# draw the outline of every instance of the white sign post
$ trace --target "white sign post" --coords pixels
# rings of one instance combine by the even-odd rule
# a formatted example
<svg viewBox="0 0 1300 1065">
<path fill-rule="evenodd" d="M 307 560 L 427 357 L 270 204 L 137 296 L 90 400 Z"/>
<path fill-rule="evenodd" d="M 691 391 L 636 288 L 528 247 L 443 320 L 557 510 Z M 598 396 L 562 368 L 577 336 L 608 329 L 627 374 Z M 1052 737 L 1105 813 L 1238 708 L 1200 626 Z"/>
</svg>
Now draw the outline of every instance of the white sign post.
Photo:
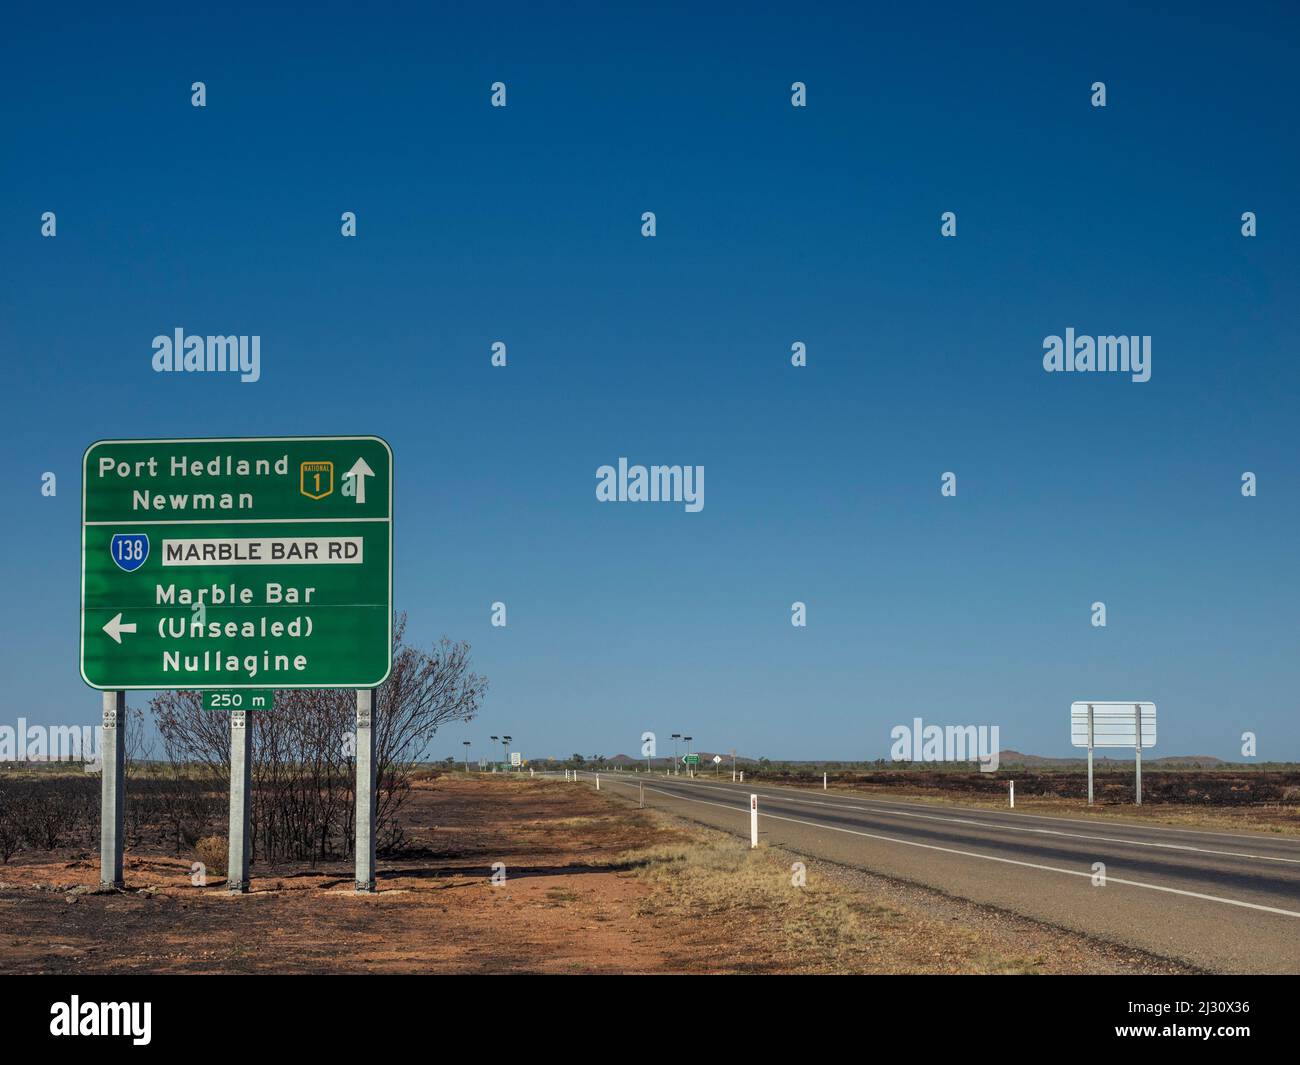
<svg viewBox="0 0 1300 1065">
<path fill-rule="evenodd" d="M 1135 751 L 1135 792 L 1137 805 L 1141 805 L 1141 753 L 1143 747 L 1153 747 L 1156 742 L 1156 705 L 1152 702 L 1120 702 L 1095 701 L 1091 702 L 1076 702 L 1071 705 L 1071 725 L 1072 745 L 1088 749 L 1088 804 L 1092 806 L 1094 799 L 1093 772 L 1094 747 L 1133 747 Z"/>
<path fill-rule="evenodd" d="M 751 849 L 758 847 L 758 794 L 750 794 L 751 830 Z"/>
</svg>

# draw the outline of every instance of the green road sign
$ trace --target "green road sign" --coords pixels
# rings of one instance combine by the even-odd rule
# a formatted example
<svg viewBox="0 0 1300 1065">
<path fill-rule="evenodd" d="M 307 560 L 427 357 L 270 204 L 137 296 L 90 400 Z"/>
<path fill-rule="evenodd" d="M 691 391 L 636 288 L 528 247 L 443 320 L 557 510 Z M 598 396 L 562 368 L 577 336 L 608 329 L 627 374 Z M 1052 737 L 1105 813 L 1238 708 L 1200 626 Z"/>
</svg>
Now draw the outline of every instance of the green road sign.
<svg viewBox="0 0 1300 1065">
<path fill-rule="evenodd" d="M 374 687 L 386 680 L 391 664 L 392 608 L 392 455 L 387 443 L 376 437 L 235 438 L 231 439 L 102 441 L 90 445 L 83 459 L 80 671 L 87 684 L 98 689 L 206 689 Z"/>
<path fill-rule="evenodd" d="M 690 765 L 699 765 L 699 756 L 696 754 L 687 754 L 682 757 L 683 764 Z"/>
<path fill-rule="evenodd" d="M 250 690 L 208 690 L 203 693 L 203 703 L 205 710 L 272 710 L 274 703 L 274 691 L 267 689 L 254 689 Z"/>
</svg>

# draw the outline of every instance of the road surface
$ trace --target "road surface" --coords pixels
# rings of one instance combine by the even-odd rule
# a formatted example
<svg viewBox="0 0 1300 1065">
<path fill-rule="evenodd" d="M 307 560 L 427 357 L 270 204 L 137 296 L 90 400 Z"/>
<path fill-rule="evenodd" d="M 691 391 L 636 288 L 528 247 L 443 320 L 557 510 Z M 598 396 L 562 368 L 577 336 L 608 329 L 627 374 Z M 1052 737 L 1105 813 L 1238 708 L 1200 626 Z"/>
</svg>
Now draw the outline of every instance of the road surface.
<svg viewBox="0 0 1300 1065">
<path fill-rule="evenodd" d="M 625 772 L 601 773 L 601 788 L 635 800 L 639 784 L 646 785 L 646 804 L 749 837 L 749 794 L 759 794 L 760 840 L 798 854 L 828 860 L 939 889 L 947 893 L 1218 972 L 1300 973 L 1300 839 L 1028 814 L 1020 811 L 953 807 L 765 785 L 733 784 L 727 779 L 654 776 Z M 1095 887 L 1096 863 L 1104 863 L 1105 885 Z"/>
</svg>

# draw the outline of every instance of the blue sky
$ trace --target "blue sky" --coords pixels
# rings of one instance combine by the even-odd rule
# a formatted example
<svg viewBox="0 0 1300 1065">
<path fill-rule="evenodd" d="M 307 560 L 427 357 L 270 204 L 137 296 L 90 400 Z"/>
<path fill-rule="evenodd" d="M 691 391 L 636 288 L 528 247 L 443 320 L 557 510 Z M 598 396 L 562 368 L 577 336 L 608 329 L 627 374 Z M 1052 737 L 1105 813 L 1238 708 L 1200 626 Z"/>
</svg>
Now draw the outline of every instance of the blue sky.
<svg viewBox="0 0 1300 1065">
<path fill-rule="evenodd" d="M 979 14 L 955 4 L 873 12 L 857 5 L 625 8 L 569 5 L 558 15 L 507 2 L 481 14 L 416 7 L 131 14 L 18 9 L 0 50 L 5 105 L 0 173 L 0 332 L 6 606 L 0 664 L 10 702 L 0 721 L 96 722 L 99 700 L 77 673 L 79 456 L 95 438 L 378 433 L 395 449 L 396 597 L 417 640 L 468 639 L 492 689 L 480 720 L 439 736 L 438 756 L 508 731 L 526 755 L 635 752 L 641 731 L 692 733 L 698 747 L 774 757 L 878 758 L 896 722 L 999 724 L 1004 747 L 1067 755 L 1069 703 L 1078 698 L 1147 698 L 1160 706 L 1159 754 L 1239 755 L 1241 732 L 1256 731 L 1262 759 L 1300 759 L 1297 685 L 1297 184 L 1298 18 L 1286 4 L 1186 13 L 1097 4 L 1066 15 L 1014 4 Z M 174 329 L 262 336 L 261 381 L 152 373 L 151 338 Z M 618 459 L 705 466 L 706 508 L 597 503 L 595 470 Z M 1043 337 L 1065 332 L 1151 335 L 1153 379 L 1043 372 Z M 958 473 L 958 497 L 940 498 L 940 473 Z M 357 212 L 358 237 L 340 237 L 340 213 Z M 808 628 L 790 626 L 792 601 L 808 603 Z M 57 212 L 58 237 L 40 237 L 41 212 Z M 489 85 L 506 82 L 508 107 L 489 107 Z M 941 212 L 957 212 L 958 236 L 940 237 Z M 640 237 L 641 212 L 657 213 L 658 236 Z M 1259 236 L 1241 237 L 1241 212 L 1257 213 Z M 790 367 L 792 342 L 807 343 L 809 366 Z M 488 365 L 495 340 L 508 344 L 509 366 Z M 808 84 L 808 107 L 790 107 L 793 81 Z M 45 470 L 59 474 L 57 498 L 39 495 Z M 1240 496 L 1244 470 L 1259 475 L 1258 497 Z M 207 83 L 207 108 L 189 105 L 194 80 Z M 1094 600 L 1107 603 L 1107 628 L 1089 624 Z M 489 625 L 495 600 L 508 605 L 506 629 Z M 1107 83 L 1107 107 L 1089 106 L 1096 80 Z"/>
</svg>

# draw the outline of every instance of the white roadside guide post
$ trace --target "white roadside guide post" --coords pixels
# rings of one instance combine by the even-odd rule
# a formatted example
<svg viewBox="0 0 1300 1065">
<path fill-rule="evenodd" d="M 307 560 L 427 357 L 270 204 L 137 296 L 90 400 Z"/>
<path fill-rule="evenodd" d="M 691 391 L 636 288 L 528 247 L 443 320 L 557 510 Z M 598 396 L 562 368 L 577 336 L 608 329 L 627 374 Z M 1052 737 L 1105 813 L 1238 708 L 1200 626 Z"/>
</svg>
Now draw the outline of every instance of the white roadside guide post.
<svg viewBox="0 0 1300 1065">
<path fill-rule="evenodd" d="M 829 790 L 827 788 L 827 774 L 825 771 L 823 774 L 823 791 Z"/>
<path fill-rule="evenodd" d="M 751 834 L 751 849 L 758 847 L 758 794 L 750 794 L 750 810 L 751 816 L 750 820 Z"/>
<path fill-rule="evenodd" d="M 376 889 L 375 872 L 375 840 L 376 812 L 374 798 L 376 775 L 373 742 L 372 716 L 374 689 L 358 689 L 356 695 L 356 791 L 355 888 L 358 893 L 374 893 Z"/>
<path fill-rule="evenodd" d="M 232 709 L 230 713 L 230 790 L 227 877 L 227 888 L 233 894 L 247 893 L 249 889 L 249 859 L 248 836 L 250 820 L 251 781 L 249 769 L 252 728 L 248 728 L 247 711 Z"/>
<path fill-rule="evenodd" d="M 599 773 L 595 773 L 595 790 L 600 791 L 600 778 Z"/>
<path fill-rule="evenodd" d="M 644 782 L 639 782 L 639 808 L 644 808 Z"/>
<path fill-rule="evenodd" d="M 100 888 L 120 888 L 124 887 L 123 872 L 123 818 L 126 711 L 126 691 L 120 690 L 102 692 L 101 771 L 101 819 Z"/>
<path fill-rule="evenodd" d="M 1015 802 L 1014 780 L 1009 781 L 1009 796 L 1010 808 L 1014 808 Z"/>
</svg>

